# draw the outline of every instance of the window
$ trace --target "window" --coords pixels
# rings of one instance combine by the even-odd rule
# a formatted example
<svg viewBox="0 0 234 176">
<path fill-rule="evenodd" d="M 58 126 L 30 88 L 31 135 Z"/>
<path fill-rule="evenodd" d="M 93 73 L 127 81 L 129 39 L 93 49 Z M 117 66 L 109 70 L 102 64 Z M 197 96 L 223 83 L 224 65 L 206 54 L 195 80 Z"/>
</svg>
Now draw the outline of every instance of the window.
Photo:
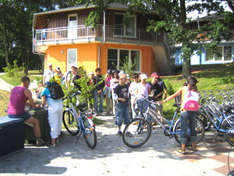
<svg viewBox="0 0 234 176">
<path fill-rule="evenodd" d="M 131 37 L 136 37 L 136 16 L 134 15 L 132 15 L 124 17 L 123 14 L 115 14 L 115 18 L 114 35 L 120 36 Z"/>
<path fill-rule="evenodd" d="M 134 67 L 133 68 L 133 71 L 138 72 L 140 71 L 140 51 L 134 50 L 115 49 L 114 49 L 108 49 L 108 69 L 112 69 L 113 70 L 117 69 L 121 69 L 126 61 L 129 63 L 129 67 Z M 132 66 L 131 65 L 132 63 Z"/>
<path fill-rule="evenodd" d="M 207 49 L 206 52 L 206 61 L 211 62 L 217 62 L 228 61 L 232 61 L 232 46 L 225 46 L 221 47 L 222 46 L 218 47 L 217 48 L 215 51 L 210 50 L 212 49 Z"/>
<path fill-rule="evenodd" d="M 117 68 L 118 64 L 118 59 L 117 54 L 118 56 L 118 50 L 114 49 L 108 49 L 108 69 L 115 70 Z"/>
<path fill-rule="evenodd" d="M 68 49 L 67 52 L 67 71 L 69 71 L 73 65 L 76 65 L 77 67 L 77 49 Z"/>
<path fill-rule="evenodd" d="M 232 60 L 232 47 L 230 46 L 224 46 L 224 59 L 225 61 L 229 61 Z"/>
</svg>

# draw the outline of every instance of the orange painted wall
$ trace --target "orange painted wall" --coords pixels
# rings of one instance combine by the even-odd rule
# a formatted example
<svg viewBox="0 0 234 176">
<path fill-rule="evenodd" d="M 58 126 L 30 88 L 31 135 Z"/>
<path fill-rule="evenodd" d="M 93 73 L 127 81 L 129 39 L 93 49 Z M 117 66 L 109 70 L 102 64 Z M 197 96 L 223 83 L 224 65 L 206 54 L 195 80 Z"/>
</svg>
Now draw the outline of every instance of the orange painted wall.
<svg viewBox="0 0 234 176">
<path fill-rule="evenodd" d="M 153 64 L 152 60 L 153 58 L 152 51 L 152 47 L 150 46 L 139 46 L 135 45 L 117 44 L 104 44 L 101 48 L 101 62 L 100 64 L 103 71 L 101 72 L 105 73 L 107 70 L 107 58 L 108 50 L 109 48 L 122 49 L 136 50 L 140 50 L 141 52 L 141 72 L 143 72 L 149 75 L 152 73 L 153 69 Z"/>
<path fill-rule="evenodd" d="M 49 63 L 53 64 L 53 66 L 54 70 L 58 65 L 61 69 L 64 74 L 67 70 L 66 71 L 67 65 L 66 66 L 67 57 L 67 49 L 70 48 L 77 48 L 77 53 L 78 67 L 83 66 L 87 72 L 94 71 L 95 69 L 98 65 L 98 47 L 101 47 L 101 53 L 100 66 L 102 70 L 102 73 L 106 73 L 107 69 L 107 58 L 108 50 L 109 48 L 122 49 L 139 50 L 141 53 L 141 72 L 145 72 L 148 76 L 149 75 L 153 72 L 155 67 L 154 64 L 153 60 L 152 47 L 150 46 L 139 46 L 135 45 L 117 44 L 103 44 L 105 45 L 98 43 L 86 43 L 88 44 L 83 44 L 63 45 L 51 46 L 47 49 L 46 53 L 45 62 L 45 69 L 47 69 L 48 62 Z"/>
<path fill-rule="evenodd" d="M 97 66 L 98 52 L 97 44 L 95 43 L 91 43 L 93 44 L 81 44 L 65 45 L 51 46 L 47 49 L 46 53 L 45 62 L 45 69 L 47 69 L 48 63 L 54 64 L 53 65 L 54 70 L 58 65 L 60 67 L 63 73 L 65 73 L 67 70 L 67 63 L 66 65 L 67 59 L 67 49 L 74 48 L 78 49 L 77 50 L 77 59 L 78 67 L 80 66 L 84 67 L 87 72 L 94 71 Z"/>
</svg>

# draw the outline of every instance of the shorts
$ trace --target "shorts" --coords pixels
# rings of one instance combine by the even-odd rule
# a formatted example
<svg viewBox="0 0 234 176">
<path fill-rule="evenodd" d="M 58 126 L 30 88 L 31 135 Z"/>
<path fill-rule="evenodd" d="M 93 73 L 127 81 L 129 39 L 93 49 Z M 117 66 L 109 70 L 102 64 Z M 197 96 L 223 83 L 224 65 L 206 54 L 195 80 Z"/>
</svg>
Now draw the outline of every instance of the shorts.
<svg viewBox="0 0 234 176">
<path fill-rule="evenodd" d="M 31 118 L 31 115 L 27 112 L 24 113 L 19 115 L 9 114 L 8 115 L 9 118 L 23 118 L 24 120 L 25 121 Z"/>
</svg>

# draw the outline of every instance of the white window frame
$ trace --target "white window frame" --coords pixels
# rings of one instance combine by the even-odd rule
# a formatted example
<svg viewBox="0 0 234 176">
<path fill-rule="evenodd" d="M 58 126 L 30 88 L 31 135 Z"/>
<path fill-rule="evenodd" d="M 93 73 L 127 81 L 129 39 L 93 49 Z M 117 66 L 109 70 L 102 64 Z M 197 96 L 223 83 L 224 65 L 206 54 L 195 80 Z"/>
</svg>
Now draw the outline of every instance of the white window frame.
<svg viewBox="0 0 234 176">
<path fill-rule="evenodd" d="M 216 46 L 222 48 L 222 54 L 221 58 L 223 59 L 219 60 L 215 60 L 215 53 L 213 53 L 213 57 L 212 60 L 206 60 L 206 57 L 205 58 L 205 62 L 219 63 L 223 62 L 221 63 L 228 63 L 233 61 L 232 56 L 230 60 L 224 60 L 224 47 L 226 47 L 227 46 L 232 48 L 231 51 L 231 56 L 233 52 L 233 47 L 230 45 L 225 45 L 223 46 Z M 206 56 L 207 56 L 207 51 L 204 52 L 206 52 Z"/>
<path fill-rule="evenodd" d="M 76 59 L 75 60 L 76 60 L 76 63 L 74 63 L 74 65 L 76 65 L 77 67 L 78 61 L 77 58 L 78 58 L 78 54 L 77 54 L 77 48 L 69 48 L 67 49 L 67 61 L 66 60 L 67 68 L 66 68 L 68 72 L 70 68 L 69 68 L 69 65 L 68 65 L 68 59 L 69 59 L 68 57 L 69 57 L 69 54 L 68 54 L 70 51 L 75 51 L 76 52 L 76 55 L 75 55 L 76 56 Z M 73 65 L 73 64 L 72 65 Z"/>
<path fill-rule="evenodd" d="M 114 32 L 114 37 L 121 37 L 132 38 L 136 38 L 137 28 L 137 19 L 136 15 L 130 15 L 127 17 L 134 17 L 135 19 L 135 25 L 134 23 L 135 27 L 134 35 L 133 36 L 129 35 L 126 35 L 126 24 L 123 24 L 124 33 L 123 31 L 124 34 L 122 35 L 116 35 Z M 124 19 L 124 13 L 115 13 L 114 16 L 117 15 L 122 15 Z M 114 26 L 115 28 L 115 23 Z"/>
<path fill-rule="evenodd" d="M 140 59 L 139 57 L 139 70 L 133 70 L 134 73 L 140 73 L 141 71 L 141 66 L 142 60 L 141 62 L 142 58 L 141 60 L 142 56 L 142 51 L 138 49 L 132 49 L 118 48 L 108 48 L 107 51 L 107 53 L 109 49 L 117 50 L 117 67 L 118 71 L 120 68 L 120 64 L 119 66 L 120 60 L 120 50 L 127 50 L 128 52 L 128 62 L 130 62 L 131 56 L 131 52 L 134 51 L 139 51 L 140 54 L 139 55 Z"/>
</svg>

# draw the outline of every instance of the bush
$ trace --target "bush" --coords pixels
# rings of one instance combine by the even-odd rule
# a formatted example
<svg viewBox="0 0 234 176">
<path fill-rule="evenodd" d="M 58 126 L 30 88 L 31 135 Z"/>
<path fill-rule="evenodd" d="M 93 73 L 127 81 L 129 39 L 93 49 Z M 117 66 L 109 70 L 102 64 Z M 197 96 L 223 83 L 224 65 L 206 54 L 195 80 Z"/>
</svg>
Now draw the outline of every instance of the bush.
<svg viewBox="0 0 234 176">
<path fill-rule="evenodd" d="M 23 68 L 21 65 L 21 67 L 17 65 L 17 60 L 14 60 L 13 63 L 13 67 L 11 64 L 7 63 L 7 66 L 3 68 L 4 72 L 6 72 L 8 76 L 8 77 L 19 78 L 22 76 L 23 76 L 22 70 L 23 72 Z"/>
<path fill-rule="evenodd" d="M 166 81 L 165 82 L 167 89 L 169 95 L 171 95 L 175 93 L 175 91 L 173 87 L 170 83 L 171 82 Z"/>
</svg>

